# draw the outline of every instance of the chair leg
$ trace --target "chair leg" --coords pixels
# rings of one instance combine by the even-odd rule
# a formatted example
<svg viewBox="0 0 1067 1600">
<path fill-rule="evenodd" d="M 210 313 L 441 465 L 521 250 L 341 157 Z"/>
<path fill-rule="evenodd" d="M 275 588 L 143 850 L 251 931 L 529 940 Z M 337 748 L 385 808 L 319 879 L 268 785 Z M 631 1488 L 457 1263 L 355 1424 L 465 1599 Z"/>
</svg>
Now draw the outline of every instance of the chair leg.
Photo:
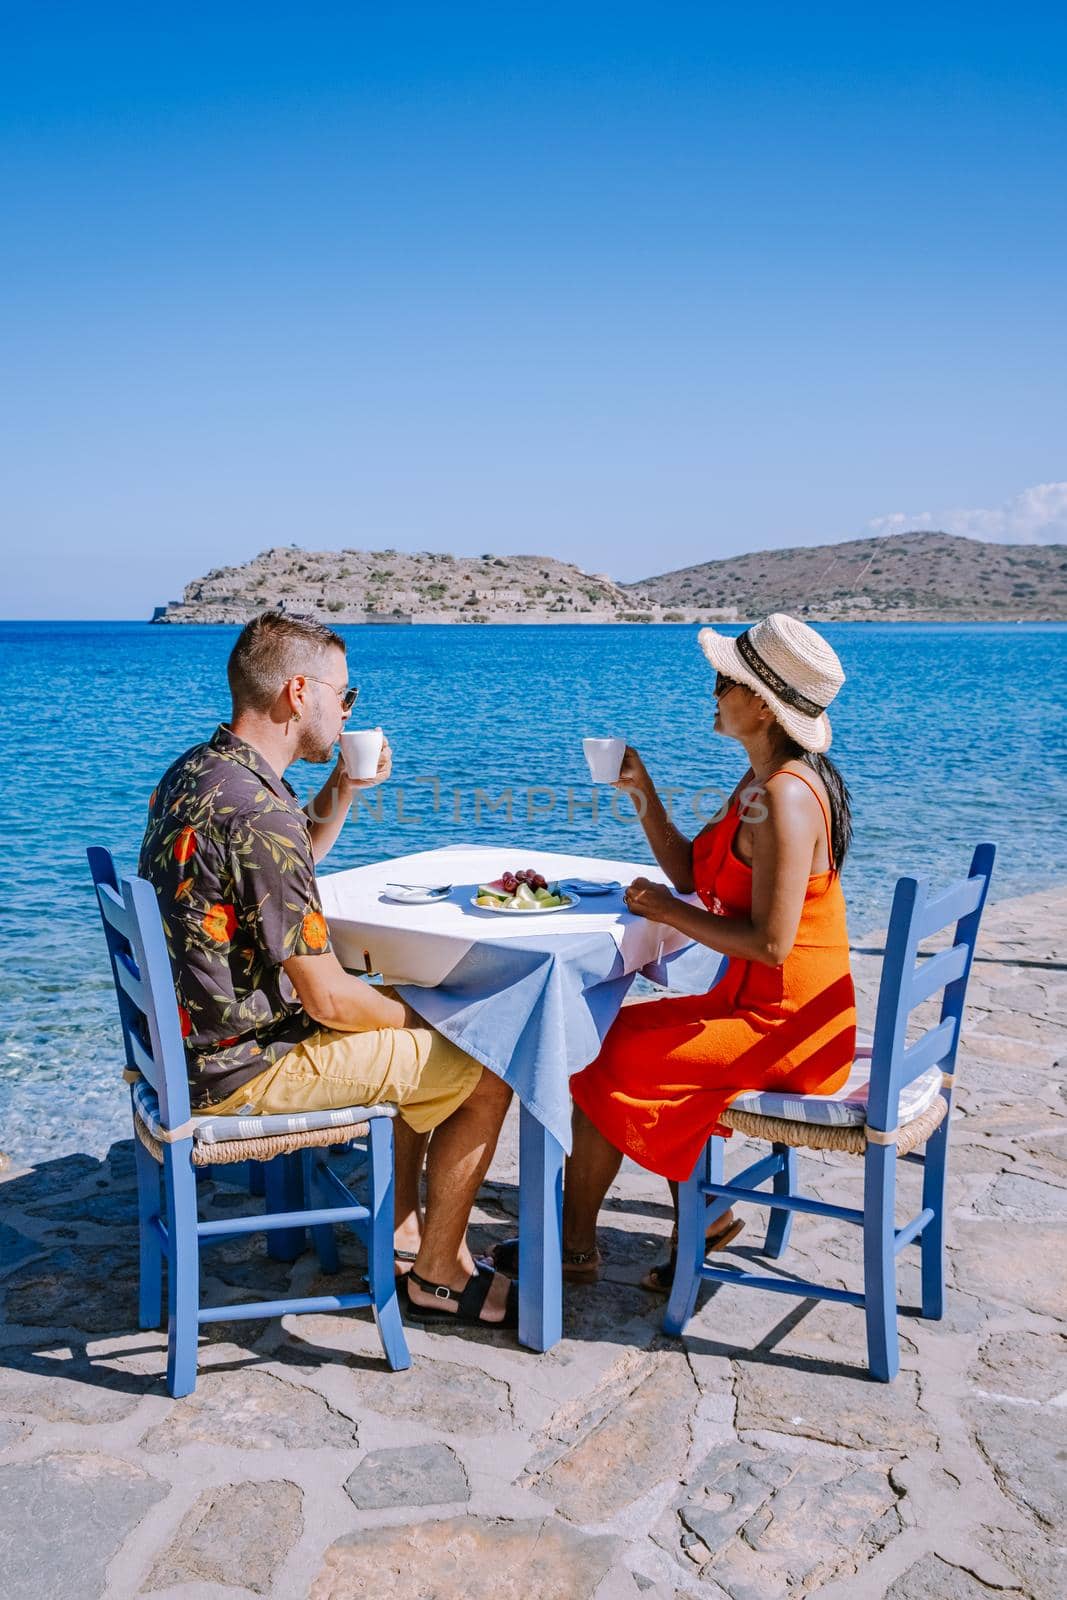
<svg viewBox="0 0 1067 1600">
<path fill-rule="evenodd" d="M 276 1156 L 264 1164 L 265 1205 L 267 1213 L 284 1212 L 299 1212 L 303 1207 L 303 1173 L 300 1152 Z M 267 1254 L 272 1260 L 293 1261 L 303 1252 L 306 1240 L 306 1229 L 299 1227 L 271 1229 L 267 1235 Z"/>
<path fill-rule="evenodd" d="M 873 1377 L 882 1382 L 892 1381 L 899 1369 L 899 1346 L 897 1330 L 895 1224 L 896 1151 L 894 1146 L 868 1145 L 865 1158 L 864 1221 L 864 1297 L 869 1367 Z"/>
<path fill-rule="evenodd" d="M 780 1258 L 788 1247 L 794 1219 L 794 1212 L 786 1210 L 771 1210 L 763 1253 L 770 1258 Z M 798 1182 L 797 1173 L 797 1156 L 794 1148 L 780 1143 L 773 1145 L 773 1150 L 781 1158 L 781 1166 L 772 1179 L 773 1192 L 777 1195 L 787 1196 L 796 1195 Z"/>
<path fill-rule="evenodd" d="M 139 1326 L 143 1329 L 158 1328 L 162 1319 L 162 1274 L 163 1264 L 162 1245 L 154 1223 L 161 1215 L 161 1167 L 135 1136 L 134 1147 L 138 1200 L 139 1234 Z"/>
<path fill-rule="evenodd" d="M 199 1244 L 197 1230 L 197 1205 L 195 1172 L 191 1162 L 192 1140 L 181 1140 L 166 1148 L 164 1177 L 169 1242 L 168 1255 L 168 1336 L 167 1389 L 174 1399 L 192 1392 L 195 1387 L 197 1366 L 199 1286 Z"/>
<path fill-rule="evenodd" d="M 700 1282 L 700 1270 L 706 1254 L 705 1232 L 708 1202 L 700 1187 L 703 1182 L 723 1182 L 724 1158 L 724 1140 L 713 1135 L 698 1158 L 690 1178 L 678 1186 L 678 1239 L 674 1279 L 662 1326 L 665 1333 L 681 1336 L 694 1311 Z"/>
<path fill-rule="evenodd" d="M 371 1119 L 368 1143 L 370 1170 L 368 1205 L 371 1212 L 368 1255 L 368 1274 L 374 1317 L 387 1361 L 394 1371 L 409 1368 L 411 1361 L 399 1309 L 394 1271 L 394 1165 L 392 1121 L 384 1116 Z"/>
<path fill-rule="evenodd" d="M 921 1257 L 921 1308 L 923 1317 L 936 1320 L 944 1315 L 944 1283 L 945 1199 L 949 1129 L 949 1117 L 947 1116 L 925 1145 L 922 1207 L 933 1210 L 933 1217 L 922 1232 L 920 1243 Z"/>
<path fill-rule="evenodd" d="M 331 1275 L 340 1270 L 334 1226 L 329 1223 L 312 1225 L 311 1232 L 322 1272 Z M 301 1152 L 304 1206 L 311 1209 L 315 1204 L 315 1187 L 316 1169 L 324 1154 L 318 1149 Z"/>
</svg>

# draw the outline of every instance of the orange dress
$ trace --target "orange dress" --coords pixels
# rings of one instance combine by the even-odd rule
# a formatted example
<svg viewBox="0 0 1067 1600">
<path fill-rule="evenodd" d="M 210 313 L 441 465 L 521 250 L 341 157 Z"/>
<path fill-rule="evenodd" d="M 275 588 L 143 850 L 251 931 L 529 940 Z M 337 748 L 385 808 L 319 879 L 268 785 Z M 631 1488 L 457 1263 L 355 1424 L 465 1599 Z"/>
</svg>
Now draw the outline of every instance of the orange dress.
<svg viewBox="0 0 1067 1600">
<path fill-rule="evenodd" d="M 736 1093 L 758 1088 L 804 1093 L 831 1093 L 845 1082 L 854 1059 L 856 1016 L 843 894 L 836 869 L 810 875 L 794 947 L 780 967 L 734 958 L 713 990 L 701 995 L 663 999 L 622 1009 L 595 1060 L 571 1079 L 572 1098 L 607 1139 L 645 1168 L 674 1180 L 687 1180 L 708 1137 L 714 1133 L 729 1135 L 718 1119 Z M 696 838 L 693 853 L 694 884 L 701 901 L 713 915 L 743 918 L 751 915 L 752 868 L 738 857 L 733 845 L 741 821 L 739 799 L 724 818 Z M 824 802 L 808 779 L 794 772 L 820 800 L 830 844 L 830 821 Z"/>
</svg>

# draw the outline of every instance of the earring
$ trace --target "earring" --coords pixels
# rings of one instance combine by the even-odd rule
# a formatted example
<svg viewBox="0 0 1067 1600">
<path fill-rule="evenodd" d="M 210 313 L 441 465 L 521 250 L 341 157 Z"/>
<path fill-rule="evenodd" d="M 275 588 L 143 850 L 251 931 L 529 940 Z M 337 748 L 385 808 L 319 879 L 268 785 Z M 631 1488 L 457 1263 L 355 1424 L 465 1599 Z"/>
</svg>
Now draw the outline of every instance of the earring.
<svg viewBox="0 0 1067 1600">
<path fill-rule="evenodd" d="M 297 711 L 294 711 L 291 715 L 290 722 L 299 722 L 301 714 Z"/>
</svg>

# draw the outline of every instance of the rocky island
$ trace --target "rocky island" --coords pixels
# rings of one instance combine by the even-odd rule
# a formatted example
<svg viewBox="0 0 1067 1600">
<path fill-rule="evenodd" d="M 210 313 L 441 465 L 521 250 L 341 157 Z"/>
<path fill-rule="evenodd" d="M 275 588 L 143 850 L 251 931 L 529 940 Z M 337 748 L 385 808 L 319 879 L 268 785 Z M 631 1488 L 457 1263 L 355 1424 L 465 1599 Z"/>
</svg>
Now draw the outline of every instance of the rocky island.
<svg viewBox="0 0 1067 1600">
<path fill-rule="evenodd" d="M 1067 545 L 1008 545 L 931 532 L 912 532 L 827 545 L 754 552 L 624 584 L 604 574 L 589 574 L 575 564 L 540 555 L 460 557 L 442 553 L 356 550 L 308 551 L 294 545 L 270 548 L 242 565 L 217 568 L 187 584 L 181 599 L 156 608 L 154 623 L 240 624 L 268 606 L 317 615 L 339 624 L 410 623 L 680 623 L 733 621 L 784 609 L 812 620 L 883 620 L 954 621 L 1067 619 Z"/>
</svg>

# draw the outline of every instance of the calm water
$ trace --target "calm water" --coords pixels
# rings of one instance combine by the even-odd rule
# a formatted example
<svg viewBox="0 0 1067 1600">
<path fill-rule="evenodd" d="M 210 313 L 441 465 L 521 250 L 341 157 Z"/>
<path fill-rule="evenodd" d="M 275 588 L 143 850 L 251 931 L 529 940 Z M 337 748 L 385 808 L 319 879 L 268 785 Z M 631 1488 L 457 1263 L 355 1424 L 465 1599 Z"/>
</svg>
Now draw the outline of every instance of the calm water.
<svg viewBox="0 0 1067 1600">
<path fill-rule="evenodd" d="M 125 871 L 135 866 L 147 797 L 163 768 L 228 714 L 224 667 L 236 629 L 64 624 L 0 624 L 4 844 L 0 864 L 5 940 L 0 982 L 0 1148 L 23 1160 L 73 1147 L 98 1151 L 128 1131 L 114 1004 L 84 854 L 88 842 L 107 842 Z M 710 734 L 712 676 L 688 627 L 427 627 L 349 628 L 350 673 L 363 689 L 355 724 L 385 726 L 395 749 L 394 781 L 379 820 L 364 811 L 351 820 L 329 860 L 329 870 L 451 841 L 502 842 L 505 864 L 537 845 L 648 860 L 639 826 L 604 809 L 594 820 L 580 744 L 582 734 L 623 734 L 638 746 L 661 786 L 675 786 L 679 821 L 697 831 L 692 799 L 704 785 L 730 789 L 741 769 L 738 749 Z M 981 837 L 999 842 L 996 896 L 1017 895 L 1067 875 L 1063 822 L 1067 790 L 1067 627 L 1060 625 L 827 625 L 849 677 L 834 709 L 835 755 L 853 788 L 857 839 L 844 879 L 854 935 L 885 923 L 893 882 L 899 873 L 957 874 Z M 530 788 L 555 790 L 555 810 L 532 823 L 525 820 Z M 513 815 L 476 806 L 475 790 L 495 798 L 511 786 Z M 303 797 L 323 772 L 299 767 L 288 774 Z M 440 779 L 439 810 L 429 782 Z"/>
</svg>

